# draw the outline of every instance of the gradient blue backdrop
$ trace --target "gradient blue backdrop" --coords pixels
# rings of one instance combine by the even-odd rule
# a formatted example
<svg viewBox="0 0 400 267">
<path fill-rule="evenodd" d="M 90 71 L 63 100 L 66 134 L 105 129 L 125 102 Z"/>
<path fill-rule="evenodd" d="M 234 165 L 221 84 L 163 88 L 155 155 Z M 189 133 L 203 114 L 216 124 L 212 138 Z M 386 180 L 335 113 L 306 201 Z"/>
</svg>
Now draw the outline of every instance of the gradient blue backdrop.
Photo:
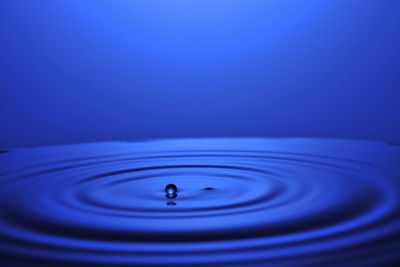
<svg viewBox="0 0 400 267">
<path fill-rule="evenodd" d="M 95 141 L 161 137 L 246 136 L 297 136 L 374 139 L 398 142 L 400 138 L 400 0 L 273 1 L 261 0 L 144 0 L 140 1 L 104 0 L 1 0 L 0 8 L 0 148 Z"/>
</svg>

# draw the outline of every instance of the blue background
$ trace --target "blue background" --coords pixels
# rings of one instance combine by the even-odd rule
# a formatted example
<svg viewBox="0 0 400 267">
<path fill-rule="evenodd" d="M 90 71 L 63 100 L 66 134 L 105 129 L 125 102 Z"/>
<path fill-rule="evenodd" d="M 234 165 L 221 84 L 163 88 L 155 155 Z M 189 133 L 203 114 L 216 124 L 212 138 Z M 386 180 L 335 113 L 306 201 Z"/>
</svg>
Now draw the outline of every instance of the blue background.
<svg viewBox="0 0 400 267">
<path fill-rule="evenodd" d="M 327 137 L 400 141 L 400 21 L 399 17 L 400 1 L 378 0 L 305 1 L 165 0 L 122 1 L 88 0 L 2 0 L 0 6 L 0 148 L 112 140 L 127 140 L 145 138 L 226 136 L 307 137 Z"/>
</svg>

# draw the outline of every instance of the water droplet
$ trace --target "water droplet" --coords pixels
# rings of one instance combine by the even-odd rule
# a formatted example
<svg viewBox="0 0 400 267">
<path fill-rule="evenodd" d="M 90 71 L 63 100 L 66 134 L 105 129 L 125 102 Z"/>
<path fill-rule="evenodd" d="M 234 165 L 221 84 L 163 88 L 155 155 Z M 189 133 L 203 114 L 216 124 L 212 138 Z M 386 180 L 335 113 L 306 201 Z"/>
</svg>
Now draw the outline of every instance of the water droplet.
<svg viewBox="0 0 400 267">
<path fill-rule="evenodd" d="M 168 199 L 172 199 L 177 197 L 177 191 L 178 191 L 176 186 L 173 184 L 168 184 L 165 189 L 166 195 L 166 196 Z"/>
<path fill-rule="evenodd" d="M 177 192 L 177 187 L 173 184 L 168 184 L 165 189 L 166 193 L 169 194 L 173 194 Z"/>
<path fill-rule="evenodd" d="M 210 191 L 215 189 L 211 187 L 207 187 L 202 190 L 205 190 Z"/>
<path fill-rule="evenodd" d="M 170 202 L 167 202 L 167 205 L 171 206 L 175 206 L 176 204 L 176 203 L 172 201 L 168 201 Z"/>
</svg>

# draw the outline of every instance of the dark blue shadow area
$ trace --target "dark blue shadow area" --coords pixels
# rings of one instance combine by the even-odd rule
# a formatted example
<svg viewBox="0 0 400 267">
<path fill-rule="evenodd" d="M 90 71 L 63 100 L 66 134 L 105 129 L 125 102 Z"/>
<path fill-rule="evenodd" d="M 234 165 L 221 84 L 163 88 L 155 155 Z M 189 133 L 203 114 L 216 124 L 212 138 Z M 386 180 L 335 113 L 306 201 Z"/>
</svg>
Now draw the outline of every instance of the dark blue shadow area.
<svg viewBox="0 0 400 267">
<path fill-rule="evenodd" d="M 396 142 L 400 142 L 400 74 L 400 23 L 399 19 L 400 1 L 353 0 L 321 1 L 249 1 L 221 0 L 165 1 L 145 0 L 141 1 L 67 0 L 2 0 L 0 4 L 0 49 L 1 53 L 0 78 L 0 147 L 6 148 L 66 143 L 165 137 L 246 136 L 295 136 L 375 139 Z"/>
</svg>

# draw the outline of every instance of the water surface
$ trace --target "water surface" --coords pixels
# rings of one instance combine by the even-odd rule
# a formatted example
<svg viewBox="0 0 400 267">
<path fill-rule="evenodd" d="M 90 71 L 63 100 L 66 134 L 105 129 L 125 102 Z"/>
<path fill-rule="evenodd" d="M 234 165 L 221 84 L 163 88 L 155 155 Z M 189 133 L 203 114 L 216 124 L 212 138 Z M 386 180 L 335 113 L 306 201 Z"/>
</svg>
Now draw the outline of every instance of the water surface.
<svg viewBox="0 0 400 267">
<path fill-rule="evenodd" d="M 326 264 L 351 264 L 356 266 L 392 264 L 400 261 L 399 251 L 400 247 L 400 147 L 378 142 L 342 140 L 298 139 L 225 138 L 221 139 L 176 139 L 130 143 L 126 142 L 97 143 L 21 149 L 0 155 L 0 263 L 17 266 L 29 263 L 41 266 L 65 265 L 160 266 L 303 266 Z M 174 197 L 169 197 L 165 190 L 168 183 L 178 187 Z"/>
</svg>

